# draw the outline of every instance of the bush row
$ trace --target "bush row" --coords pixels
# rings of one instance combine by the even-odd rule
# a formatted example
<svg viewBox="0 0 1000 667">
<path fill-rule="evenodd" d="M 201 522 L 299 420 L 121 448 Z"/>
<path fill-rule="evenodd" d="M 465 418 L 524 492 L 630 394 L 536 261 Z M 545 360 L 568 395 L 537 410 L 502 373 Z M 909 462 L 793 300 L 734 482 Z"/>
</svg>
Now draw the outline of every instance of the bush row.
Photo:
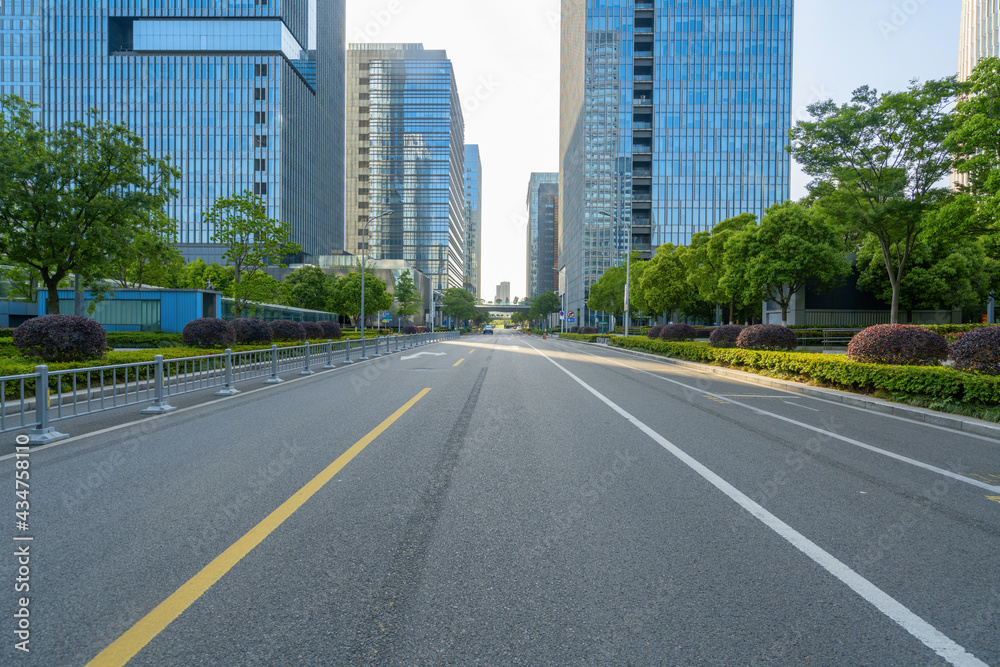
<svg viewBox="0 0 1000 667">
<path fill-rule="evenodd" d="M 818 382 L 829 386 L 866 393 L 881 390 L 984 405 L 1000 405 L 1000 378 L 979 374 L 972 374 L 945 367 L 909 366 L 891 366 L 853 361 L 840 355 L 742 350 L 735 348 L 714 348 L 702 343 L 656 341 L 645 338 L 616 338 L 611 342 L 614 346 L 651 352 L 677 358 L 734 368 L 759 373 L 774 373 Z"/>
</svg>

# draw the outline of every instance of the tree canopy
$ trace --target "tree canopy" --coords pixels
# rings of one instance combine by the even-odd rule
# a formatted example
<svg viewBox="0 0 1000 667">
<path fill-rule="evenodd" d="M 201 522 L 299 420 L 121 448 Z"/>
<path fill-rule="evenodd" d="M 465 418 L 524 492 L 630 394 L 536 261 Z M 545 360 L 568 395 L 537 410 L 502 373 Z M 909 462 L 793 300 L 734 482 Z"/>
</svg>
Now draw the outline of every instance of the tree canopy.
<svg viewBox="0 0 1000 667">
<path fill-rule="evenodd" d="M 413 281 L 410 271 L 407 269 L 400 274 L 395 283 L 394 293 L 396 304 L 395 313 L 402 320 L 407 320 L 411 317 L 419 312 L 417 306 L 420 302 L 420 297 L 419 292 Z"/>
<path fill-rule="evenodd" d="M 321 311 L 325 309 L 332 293 L 333 279 L 316 266 L 303 266 L 290 273 L 283 282 L 287 305 L 295 307 Z"/>
<path fill-rule="evenodd" d="M 153 158 L 144 147 L 142 139 L 124 125 L 108 123 L 94 111 L 86 121 L 71 121 L 51 131 L 32 119 L 32 106 L 15 96 L 0 98 L 0 230 L 0 252 L 12 263 L 33 269 L 48 290 L 47 311 L 52 314 L 59 313 L 58 283 L 71 274 L 78 274 L 90 286 L 113 273 L 112 263 L 124 257 L 140 232 L 151 229 L 171 235 L 174 223 L 158 213 L 176 193 L 173 183 L 181 174 L 164 159 Z"/>
<path fill-rule="evenodd" d="M 223 256 L 234 270 L 234 288 L 235 314 L 238 319 L 249 302 L 263 302 L 272 297 L 269 282 L 252 279 L 267 266 L 284 267 L 283 258 L 300 250 L 298 245 L 289 241 L 290 227 L 287 223 L 268 217 L 265 201 L 247 190 L 241 194 L 217 199 L 209 210 L 204 213 L 203 218 L 213 231 L 213 241 L 227 247 Z M 259 287 L 267 287 L 262 293 Z"/>
<path fill-rule="evenodd" d="M 808 106 L 814 120 L 800 122 L 792 129 L 790 150 L 805 172 L 816 179 L 810 188 L 821 190 L 829 212 L 846 228 L 878 239 L 887 275 L 893 288 L 891 322 L 898 322 L 899 296 L 910 256 L 924 238 L 929 214 L 949 197 L 948 189 L 941 186 L 941 182 L 951 169 L 952 155 L 944 143 L 954 123 L 948 109 L 961 87 L 953 77 L 921 83 L 914 82 L 906 91 L 884 94 L 866 86 L 856 90 L 851 102 L 839 106 L 830 100 Z"/>
<path fill-rule="evenodd" d="M 475 297 L 466 290 L 461 288 L 450 288 L 444 291 L 442 298 L 442 312 L 449 317 L 459 321 L 474 319 L 478 313 L 475 302 Z"/>
<path fill-rule="evenodd" d="M 361 307 L 362 279 L 360 272 L 352 272 L 333 283 L 330 298 L 327 303 L 327 311 L 349 315 L 355 325 L 367 326 L 367 320 L 370 316 L 380 312 L 390 310 L 393 304 L 393 297 L 389 292 L 384 281 L 367 271 L 364 277 L 364 318 L 362 318 Z"/>
</svg>

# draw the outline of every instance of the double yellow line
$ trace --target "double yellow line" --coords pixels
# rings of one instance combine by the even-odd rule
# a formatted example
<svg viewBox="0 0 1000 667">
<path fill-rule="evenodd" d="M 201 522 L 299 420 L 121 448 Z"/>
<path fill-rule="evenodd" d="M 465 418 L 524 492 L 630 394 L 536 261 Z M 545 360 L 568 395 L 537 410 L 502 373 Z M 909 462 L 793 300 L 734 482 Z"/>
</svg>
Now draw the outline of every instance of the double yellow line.
<svg viewBox="0 0 1000 667">
<path fill-rule="evenodd" d="M 293 514 L 371 443 L 432 390 L 427 388 L 419 393 L 349 449 L 269 515 L 160 604 L 88 663 L 88 667 L 123 666 L 218 581 L 232 568 Z"/>
</svg>

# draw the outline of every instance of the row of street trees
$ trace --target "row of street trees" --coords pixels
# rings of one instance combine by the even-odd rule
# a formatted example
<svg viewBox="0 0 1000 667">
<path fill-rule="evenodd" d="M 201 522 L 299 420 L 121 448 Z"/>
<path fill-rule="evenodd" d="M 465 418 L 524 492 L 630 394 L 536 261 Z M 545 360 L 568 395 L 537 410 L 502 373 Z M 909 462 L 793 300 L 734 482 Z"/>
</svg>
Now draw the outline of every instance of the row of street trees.
<svg viewBox="0 0 1000 667">
<path fill-rule="evenodd" d="M 804 201 L 772 206 L 760 221 L 749 213 L 718 223 L 712 231 L 695 234 L 687 247 L 661 246 L 651 262 L 632 261 L 630 306 L 635 316 L 677 312 L 704 317 L 718 304 L 729 308 L 731 322 L 737 309 L 755 309 L 766 298 L 779 303 L 785 322 L 792 294 L 807 284 L 822 290 L 836 286 L 852 271 L 847 256 L 856 255 L 859 286 L 891 304 L 891 322 L 898 322 L 901 308 L 951 308 L 985 301 L 1000 261 L 1000 59 L 982 60 L 968 82 L 960 83 L 954 77 L 910 85 L 905 92 L 882 94 L 866 86 L 856 90 L 851 101 L 840 106 L 829 100 L 808 107 L 812 120 L 798 123 L 791 133 L 790 152 L 814 180 Z M 624 315 L 625 267 L 613 267 L 591 286 L 588 308 Z M 963 181 L 956 190 L 948 186 L 953 169 Z"/>
<path fill-rule="evenodd" d="M 235 301 L 235 316 L 240 317 L 251 303 L 272 303 L 348 314 L 356 322 L 392 308 L 394 300 L 384 281 L 370 275 L 365 278 L 365 314 L 361 314 L 361 276 L 355 273 L 336 279 L 311 266 L 296 271 L 282 284 L 264 272 L 267 267 L 285 267 L 285 259 L 302 251 L 290 238 L 289 224 L 269 217 L 265 200 L 248 192 L 219 198 L 202 217 L 213 229 L 212 241 L 225 247 L 226 266 L 208 265 L 200 259 L 186 265 L 174 244 L 177 223 L 162 212 L 168 201 L 177 195 L 176 182 L 182 174 L 168 160 L 153 158 L 144 148 L 142 139 L 125 125 L 108 123 L 95 113 L 85 122 L 70 122 L 52 131 L 33 120 L 32 106 L 15 95 L 0 99 L 0 216 L 1 277 L 11 283 L 13 295 L 34 302 L 42 285 L 48 290 L 47 312 L 59 313 L 58 287 L 65 288 L 70 275 L 80 277 L 84 288 L 105 295 L 113 287 L 127 288 L 148 285 L 176 288 L 204 288 L 210 285 Z M 399 278 L 395 287 L 396 314 L 405 319 L 418 313 L 419 294 L 408 271 Z"/>
</svg>

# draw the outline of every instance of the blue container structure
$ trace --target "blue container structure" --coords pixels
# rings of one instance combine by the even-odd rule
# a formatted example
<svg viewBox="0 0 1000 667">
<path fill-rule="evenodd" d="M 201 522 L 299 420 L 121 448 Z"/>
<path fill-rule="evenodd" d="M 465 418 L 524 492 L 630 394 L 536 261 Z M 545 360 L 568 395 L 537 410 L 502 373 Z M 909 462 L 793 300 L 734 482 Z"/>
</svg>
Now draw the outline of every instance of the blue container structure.
<svg viewBox="0 0 1000 667">
<path fill-rule="evenodd" d="M 222 295 L 216 291 L 198 290 L 148 289 L 116 289 L 113 295 L 98 303 L 94 313 L 85 315 L 101 324 L 107 331 L 161 331 L 171 333 L 182 333 L 184 326 L 192 320 L 204 317 L 222 317 Z M 74 290 L 59 290 L 60 314 L 74 313 Z M 38 305 L 38 315 L 46 315 L 47 290 L 39 290 Z M 87 307 L 94 295 L 90 291 L 83 293 Z"/>
</svg>

